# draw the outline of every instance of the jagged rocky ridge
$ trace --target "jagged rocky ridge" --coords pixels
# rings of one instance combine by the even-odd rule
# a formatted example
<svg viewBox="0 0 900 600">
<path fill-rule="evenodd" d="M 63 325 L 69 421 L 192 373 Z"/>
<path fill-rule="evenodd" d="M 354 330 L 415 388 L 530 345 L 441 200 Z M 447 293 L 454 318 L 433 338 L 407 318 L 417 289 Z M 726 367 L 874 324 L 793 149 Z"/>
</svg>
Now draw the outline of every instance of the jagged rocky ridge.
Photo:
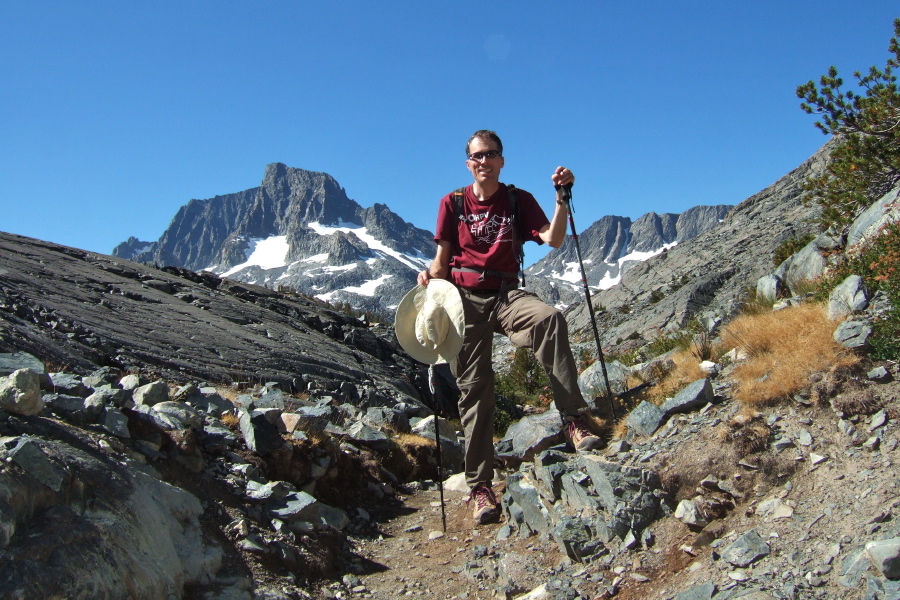
<svg viewBox="0 0 900 600">
<path fill-rule="evenodd" d="M 584 263 L 585 275 L 589 286 L 594 289 L 607 289 L 614 286 L 628 269 L 635 265 L 718 226 L 732 206 L 728 205 L 694 207 L 680 214 L 666 213 L 661 215 L 654 212 L 647 213 L 633 222 L 628 217 L 606 216 L 592 224 L 579 235 L 578 243 Z M 584 290 L 575 242 L 570 235 L 563 244 L 526 270 L 526 284 L 548 303 L 559 306 L 566 306 L 578 303 L 584 298 Z"/>
<path fill-rule="evenodd" d="M 433 235 L 402 220 L 384 204 L 362 209 L 329 174 L 295 169 L 275 162 L 267 166 L 262 183 L 258 187 L 205 200 L 192 200 L 180 209 L 158 242 L 147 243 L 131 238 L 113 249 L 113 255 L 131 260 L 184 268 L 196 271 L 207 270 L 236 280 L 273 288 L 286 287 L 333 302 L 347 302 L 358 309 L 387 313 L 415 283 L 416 273 L 431 261 L 434 251 Z"/>
</svg>

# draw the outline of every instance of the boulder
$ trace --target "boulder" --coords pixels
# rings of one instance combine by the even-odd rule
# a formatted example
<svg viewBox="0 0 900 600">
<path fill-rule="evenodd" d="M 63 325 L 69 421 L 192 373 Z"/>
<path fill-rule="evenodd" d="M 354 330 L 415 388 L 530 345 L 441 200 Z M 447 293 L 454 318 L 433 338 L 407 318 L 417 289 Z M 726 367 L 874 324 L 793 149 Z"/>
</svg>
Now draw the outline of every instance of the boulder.
<svg viewBox="0 0 900 600">
<path fill-rule="evenodd" d="M 659 408 L 664 414 L 668 416 L 675 413 L 687 412 L 699 409 L 714 401 L 714 393 L 710 380 L 705 378 L 693 382 L 681 390 L 674 398 L 668 399 Z"/>
<path fill-rule="evenodd" d="M 38 373 L 28 369 L 18 369 L 5 378 L 0 379 L 0 408 L 10 413 L 28 416 L 39 414 L 43 410 L 44 405 L 40 390 L 40 379 Z"/>
<path fill-rule="evenodd" d="M 642 401 L 626 418 L 626 424 L 631 431 L 638 435 L 652 435 L 659 427 L 666 418 L 666 413 L 661 408 L 650 402 L 646 401 Z"/>
<path fill-rule="evenodd" d="M 871 325 L 868 322 L 860 320 L 847 320 L 839 324 L 833 335 L 834 340 L 844 347 L 851 349 L 863 349 L 868 346 L 868 341 L 873 332 Z"/>
<path fill-rule="evenodd" d="M 552 409 L 541 414 L 526 416 L 509 427 L 504 437 L 497 444 L 497 452 L 499 457 L 505 460 L 511 465 L 517 465 L 524 461 L 530 461 L 537 454 L 551 447 L 561 443 L 565 440 L 562 430 L 562 420 L 558 410 Z"/>
<path fill-rule="evenodd" d="M 847 233 L 847 248 L 851 247 L 875 236 L 885 224 L 900 219 L 900 208 L 898 208 L 897 201 L 900 197 L 900 186 L 897 186 L 873 203 L 869 208 L 857 217 Z"/>
<path fill-rule="evenodd" d="M 162 381 L 157 381 L 135 388 L 132 392 L 132 398 L 137 405 L 141 405 L 152 406 L 158 403 L 169 400 L 169 389 L 167 384 Z"/>
<path fill-rule="evenodd" d="M 40 375 L 45 373 L 45 367 L 42 362 L 32 355 L 25 352 L 15 352 L 11 353 L 0 353 L 0 377 L 5 377 L 20 369 L 29 369 Z"/>
<path fill-rule="evenodd" d="M 792 294 L 798 295 L 799 289 L 802 284 L 818 280 L 823 274 L 827 264 L 815 240 L 814 240 L 794 255 L 791 265 L 786 274 L 786 282 Z"/>
<path fill-rule="evenodd" d="M 722 558 L 727 562 L 737 567 L 746 567 L 769 554 L 770 550 L 768 546 L 759 535 L 756 531 L 751 529 L 726 548 L 722 553 Z"/>
<path fill-rule="evenodd" d="M 868 292 L 862 278 L 857 275 L 851 275 L 833 289 L 829 297 L 827 308 L 827 317 L 832 320 L 841 319 L 850 314 L 857 313 L 865 309 L 869 303 Z"/>
</svg>

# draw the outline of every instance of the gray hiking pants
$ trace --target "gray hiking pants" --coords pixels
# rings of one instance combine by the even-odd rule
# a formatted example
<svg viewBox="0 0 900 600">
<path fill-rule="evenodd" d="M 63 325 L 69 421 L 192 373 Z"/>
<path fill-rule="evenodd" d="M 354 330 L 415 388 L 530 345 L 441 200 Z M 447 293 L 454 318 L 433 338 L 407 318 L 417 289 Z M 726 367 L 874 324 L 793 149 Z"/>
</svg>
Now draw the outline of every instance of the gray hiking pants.
<svg viewBox="0 0 900 600">
<path fill-rule="evenodd" d="M 554 402 L 562 416 L 576 415 L 587 406 L 578 387 L 576 365 L 569 343 L 566 321 L 560 312 L 544 303 L 534 294 L 525 290 L 513 289 L 501 292 L 460 289 L 465 317 L 465 333 L 462 351 L 449 365 L 461 392 L 459 408 L 466 441 L 465 466 L 467 483 L 472 488 L 479 483 L 490 484 L 493 476 L 494 449 L 493 442 L 493 418 L 495 406 L 494 373 L 492 365 L 493 333 L 505 334 L 515 346 L 532 349 L 548 376 L 554 396 Z"/>
</svg>

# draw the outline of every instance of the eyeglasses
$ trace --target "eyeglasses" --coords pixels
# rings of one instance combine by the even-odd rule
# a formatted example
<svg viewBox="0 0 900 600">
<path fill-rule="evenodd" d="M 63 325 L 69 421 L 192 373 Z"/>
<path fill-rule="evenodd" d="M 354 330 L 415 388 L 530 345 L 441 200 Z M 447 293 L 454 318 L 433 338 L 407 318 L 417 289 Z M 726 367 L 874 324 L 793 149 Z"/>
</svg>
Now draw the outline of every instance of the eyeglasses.
<svg viewBox="0 0 900 600">
<path fill-rule="evenodd" d="M 502 156 L 501 152 L 497 150 L 491 150 L 483 152 L 476 152 L 468 155 L 469 159 L 480 163 L 486 160 L 492 160 Z"/>
</svg>

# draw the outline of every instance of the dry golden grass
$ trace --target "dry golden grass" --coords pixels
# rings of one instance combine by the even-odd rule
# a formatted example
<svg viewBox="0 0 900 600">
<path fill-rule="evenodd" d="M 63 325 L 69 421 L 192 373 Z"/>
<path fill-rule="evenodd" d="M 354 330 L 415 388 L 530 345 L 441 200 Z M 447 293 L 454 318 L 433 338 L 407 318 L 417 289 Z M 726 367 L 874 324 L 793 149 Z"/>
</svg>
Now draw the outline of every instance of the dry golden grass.
<svg viewBox="0 0 900 600">
<path fill-rule="evenodd" d="M 239 418 L 235 414 L 231 413 L 223 413 L 220 418 L 221 422 L 227 427 L 231 429 L 236 428 L 239 424 Z"/>
<path fill-rule="evenodd" d="M 750 357 L 737 365 L 732 375 L 736 384 L 733 392 L 734 398 L 751 406 L 776 402 L 789 397 L 807 385 L 811 374 L 841 364 L 851 365 L 859 359 L 835 342 L 833 338 L 835 323 L 827 319 L 824 306 L 816 303 L 808 303 L 770 313 L 740 316 L 726 326 L 722 335 L 724 346 L 741 349 Z"/>
<path fill-rule="evenodd" d="M 674 395 L 687 385 L 707 376 L 700 367 L 698 359 L 693 354 L 690 349 L 682 349 L 673 354 L 672 358 L 674 366 L 663 379 L 649 389 L 647 393 L 648 400 L 660 405 L 666 398 Z"/>
</svg>

